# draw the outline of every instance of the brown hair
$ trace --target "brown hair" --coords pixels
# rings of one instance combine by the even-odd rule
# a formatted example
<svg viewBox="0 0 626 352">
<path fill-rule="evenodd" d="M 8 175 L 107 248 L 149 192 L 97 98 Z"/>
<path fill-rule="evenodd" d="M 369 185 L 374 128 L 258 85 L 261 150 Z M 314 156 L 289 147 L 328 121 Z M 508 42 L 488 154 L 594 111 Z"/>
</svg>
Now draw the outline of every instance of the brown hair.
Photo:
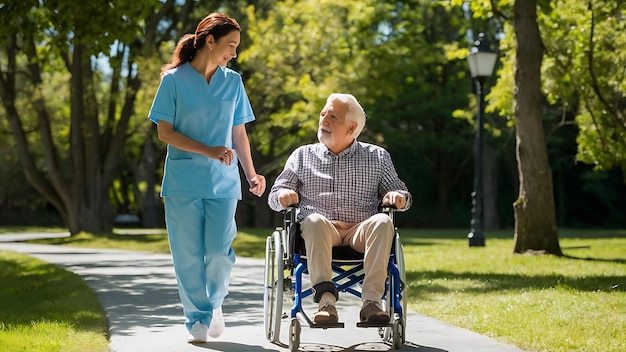
<svg viewBox="0 0 626 352">
<path fill-rule="evenodd" d="M 233 18 L 221 13 L 211 13 L 201 20 L 196 29 L 195 34 L 186 34 L 179 40 L 169 63 L 165 65 L 161 68 L 161 76 L 167 71 L 191 60 L 195 56 L 196 52 L 204 46 L 206 41 L 206 37 L 210 34 L 217 41 L 224 36 L 235 30 L 241 31 L 240 26 Z"/>
</svg>

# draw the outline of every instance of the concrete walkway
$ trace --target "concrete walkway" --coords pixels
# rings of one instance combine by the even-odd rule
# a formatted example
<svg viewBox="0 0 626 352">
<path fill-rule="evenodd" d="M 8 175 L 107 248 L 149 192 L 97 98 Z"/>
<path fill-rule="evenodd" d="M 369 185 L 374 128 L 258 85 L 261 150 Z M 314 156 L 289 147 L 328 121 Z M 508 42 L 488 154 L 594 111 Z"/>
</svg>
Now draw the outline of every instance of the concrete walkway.
<svg viewBox="0 0 626 352">
<path fill-rule="evenodd" d="M 288 351 L 287 346 L 269 343 L 265 338 L 263 324 L 263 284 L 264 260 L 238 257 L 233 273 L 230 290 L 223 307 L 227 329 L 222 336 L 205 344 L 193 345 L 186 343 L 187 333 L 183 325 L 182 308 L 179 301 L 175 276 L 170 255 L 116 250 L 92 249 L 22 243 L 18 241 L 43 236 L 36 234 L 0 234 L 0 249 L 24 253 L 51 263 L 60 265 L 83 277 L 99 298 L 108 316 L 109 322 L 110 346 L 112 352 L 137 352 L 234 351 L 238 352 L 255 351 Z M 407 315 L 406 331 L 407 341 L 401 351 L 438 352 L 522 352 L 518 348 L 410 311 Z M 339 319 L 345 323 L 345 329 L 311 329 L 303 325 L 301 335 L 300 351 L 392 351 L 393 347 L 380 341 L 377 329 L 356 328 L 360 304 L 359 300 L 343 293 L 338 305 Z M 286 341 L 287 319 L 281 331 L 281 341 Z"/>
</svg>

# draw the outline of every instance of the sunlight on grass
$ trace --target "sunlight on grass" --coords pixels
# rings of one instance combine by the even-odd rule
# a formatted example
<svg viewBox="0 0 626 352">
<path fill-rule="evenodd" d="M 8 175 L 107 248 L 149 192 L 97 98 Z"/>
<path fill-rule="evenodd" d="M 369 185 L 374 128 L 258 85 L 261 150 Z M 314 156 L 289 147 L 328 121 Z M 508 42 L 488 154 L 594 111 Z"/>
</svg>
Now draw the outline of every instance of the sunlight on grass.
<svg viewBox="0 0 626 352">
<path fill-rule="evenodd" d="M 0 250 L 0 303 L 0 318 L 0 351 L 25 351 L 42 352 L 61 351 L 65 352 L 100 351 L 108 351 L 108 341 L 106 337 L 106 316 L 96 296 L 80 277 L 59 267 L 25 255 Z"/>
<path fill-rule="evenodd" d="M 566 257 L 516 255 L 512 253 L 513 239 L 488 239 L 485 248 L 469 248 L 466 239 L 448 239 L 428 238 L 422 239 L 420 235 L 408 233 L 406 240 L 414 245 L 404 245 L 409 285 L 410 307 L 416 311 L 526 349 L 537 351 L 599 351 L 621 351 L 626 350 L 626 338 L 623 333 L 626 329 L 626 235 L 608 232 L 609 237 L 605 238 L 576 231 L 580 238 L 561 238 L 560 243 Z"/>
<path fill-rule="evenodd" d="M 7 227 L 0 227 L 0 235 L 8 233 L 36 232 L 41 233 L 50 233 L 67 232 L 67 228 L 45 227 L 19 226 L 9 226 Z"/>
<path fill-rule="evenodd" d="M 37 321 L 25 326 L 0 325 L 0 351 L 57 352 L 63 352 L 108 351 L 108 342 L 100 333 L 84 331 L 79 332 L 71 325 L 67 323 L 61 323 L 49 321 Z"/>
<path fill-rule="evenodd" d="M 161 253 L 169 253 L 169 243 L 165 229 L 154 230 L 134 231 L 127 229 L 122 230 L 120 229 L 111 234 L 103 235 L 96 235 L 89 233 L 82 232 L 76 235 L 69 237 L 46 239 L 32 240 L 26 242 L 33 243 L 63 245 L 76 247 L 93 248 L 119 249 Z"/>
</svg>

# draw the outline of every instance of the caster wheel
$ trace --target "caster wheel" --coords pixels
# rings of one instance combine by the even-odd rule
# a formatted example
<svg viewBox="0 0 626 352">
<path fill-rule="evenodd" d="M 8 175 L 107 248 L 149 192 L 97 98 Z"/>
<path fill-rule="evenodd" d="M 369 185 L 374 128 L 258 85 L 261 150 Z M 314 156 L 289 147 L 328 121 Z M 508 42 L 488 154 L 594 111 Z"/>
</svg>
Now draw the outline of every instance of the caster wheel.
<svg viewBox="0 0 626 352">
<path fill-rule="evenodd" d="M 393 341 L 394 347 L 396 350 L 400 350 L 405 340 L 404 331 L 404 324 L 402 319 L 398 320 L 396 320 L 393 325 Z"/>
<path fill-rule="evenodd" d="M 291 320 L 291 321 L 289 329 L 289 350 L 292 352 L 298 352 L 300 343 L 300 339 L 301 327 L 300 323 L 297 318 L 295 318 Z"/>
</svg>

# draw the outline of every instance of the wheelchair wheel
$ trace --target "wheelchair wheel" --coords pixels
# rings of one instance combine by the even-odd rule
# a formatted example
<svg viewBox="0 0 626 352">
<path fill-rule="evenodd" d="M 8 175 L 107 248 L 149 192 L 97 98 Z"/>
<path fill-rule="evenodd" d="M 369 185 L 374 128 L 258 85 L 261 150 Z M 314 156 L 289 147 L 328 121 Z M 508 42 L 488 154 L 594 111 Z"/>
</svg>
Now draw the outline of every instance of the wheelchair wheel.
<svg viewBox="0 0 626 352">
<path fill-rule="evenodd" d="M 408 289 L 407 285 L 405 265 L 402 245 L 400 243 L 398 236 L 396 239 L 396 248 L 398 248 L 396 254 L 397 262 L 397 266 L 399 271 L 401 283 L 401 298 L 402 316 L 401 318 L 403 323 L 402 326 L 402 343 L 406 342 L 405 341 L 405 334 L 408 311 Z"/>
<path fill-rule="evenodd" d="M 395 248 L 396 266 L 399 272 L 400 282 L 396 284 L 390 274 L 387 279 L 387 283 L 388 291 L 386 295 L 386 299 L 383 303 L 390 314 L 392 320 L 393 326 L 389 327 L 379 328 L 379 335 L 382 340 L 393 344 L 398 350 L 405 342 L 405 327 L 407 311 L 407 294 L 405 265 L 402 246 L 400 243 L 399 236 L 395 236 Z M 393 301 L 395 289 L 394 284 L 400 285 L 400 305 L 402 308 L 402 317 L 394 308 L 395 306 Z"/>
<path fill-rule="evenodd" d="M 282 316 L 284 273 L 283 248 L 281 241 L 281 232 L 277 230 L 267 237 L 266 244 L 265 269 L 264 298 L 264 325 L 267 339 L 274 344 L 279 341 L 281 320 Z"/>
<path fill-rule="evenodd" d="M 300 323 L 297 318 L 292 318 L 291 321 L 289 329 L 289 348 L 290 352 L 298 352 L 299 350 L 300 341 L 301 327 Z"/>
</svg>

